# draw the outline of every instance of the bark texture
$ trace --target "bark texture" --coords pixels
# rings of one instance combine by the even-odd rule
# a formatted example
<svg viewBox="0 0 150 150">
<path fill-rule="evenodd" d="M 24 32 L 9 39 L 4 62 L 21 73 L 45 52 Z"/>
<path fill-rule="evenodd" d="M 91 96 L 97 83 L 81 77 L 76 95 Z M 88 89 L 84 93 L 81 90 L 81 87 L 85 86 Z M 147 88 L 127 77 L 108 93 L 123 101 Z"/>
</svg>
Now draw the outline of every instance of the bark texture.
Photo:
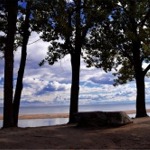
<svg viewBox="0 0 150 150">
<path fill-rule="evenodd" d="M 70 104 L 70 108 L 69 123 L 75 123 L 76 120 L 75 119 L 74 114 L 78 112 L 78 105 L 79 89 L 80 73 L 80 63 L 81 47 L 81 29 L 80 25 L 81 27 L 80 13 L 81 9 L 80 11 L 81 0 L 77 0 L 79 1 L 76 1 L 76 25 L 75 42 L 75 49 L 71 54 L 71 58 L 72 74 L 72 78 L 71 95 Z"/>
<path fill-rule="evenodd" d="M 13 54 L 14 46 L 14 41 L 16 30 L 17 11 L 18 4 L 18 0 L 6 0 L 6 9 L 8 13 L 8 17 L 7 19 L 8 23 L 7 38 L 5 50 L 4 55 L 5 59 L 4 76 L 4 109 L 3 128 L 5 128 L 13 126 L 13 110 L 12 106 L 13 96 L 13 70 L 14 58 Z"/>
<path fill-rule="evenodd" d="M 30 9 L 30 2 L 27 3 L 26 11 L 26 15 L 25 22 L 23 28 L 23 41 L 22 46 L 21 57 L 20 66 L 19 68 L 17 80 L 15 92 L 13 106 L 13 112 L 14 126 L 16 126 L 17 128 L 18 124 L 19 108 L 20 107 L 21 95 L 23 87 L 23 80 L 24 74 L 26 63 L 27 51 L 27 47 L 28 41 L 30 34 L 29 29 L 29 25 Z"/>
</svg>

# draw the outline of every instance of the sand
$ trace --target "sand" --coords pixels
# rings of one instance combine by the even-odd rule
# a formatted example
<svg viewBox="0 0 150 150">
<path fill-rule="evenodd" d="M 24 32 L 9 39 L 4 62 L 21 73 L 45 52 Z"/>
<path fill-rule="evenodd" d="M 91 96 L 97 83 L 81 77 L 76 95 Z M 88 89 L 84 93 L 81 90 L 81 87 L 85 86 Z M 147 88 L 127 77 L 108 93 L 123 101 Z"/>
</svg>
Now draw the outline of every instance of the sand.
<svg viewBox="0 0 150 150">
<path fill-rule="evenodd" d="M 45 127 L 23 128 L 17 128 L 1 129 L 0 132 L 0 149 L 150 149 L 150 118 L 148 117 L 144 117 L 146 118 L 133 119 L 133 123 L 131 124 L 115 128 L 111 127 L 99 128 L 79 128 L 75 126 L 77 125 L 61 125 Z M 54 116 L 57 117 L 59 116 Z"/>
</svg>

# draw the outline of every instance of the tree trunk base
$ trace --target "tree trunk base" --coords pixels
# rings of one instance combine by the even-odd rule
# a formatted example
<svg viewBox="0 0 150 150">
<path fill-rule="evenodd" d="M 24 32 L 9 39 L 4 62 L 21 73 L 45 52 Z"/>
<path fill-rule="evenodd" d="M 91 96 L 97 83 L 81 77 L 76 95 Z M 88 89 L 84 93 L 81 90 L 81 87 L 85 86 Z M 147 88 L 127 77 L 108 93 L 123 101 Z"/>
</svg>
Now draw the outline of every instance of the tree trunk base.
<svg viewBox="0 0 150 150">
<path fill-rule="evenodd" d="M 136 115 L 135 118 L 140 118 L 145 117 L 149 117 L 149 115 L 145 114 L 139 114 L 141 115 Z"/>
</svg>

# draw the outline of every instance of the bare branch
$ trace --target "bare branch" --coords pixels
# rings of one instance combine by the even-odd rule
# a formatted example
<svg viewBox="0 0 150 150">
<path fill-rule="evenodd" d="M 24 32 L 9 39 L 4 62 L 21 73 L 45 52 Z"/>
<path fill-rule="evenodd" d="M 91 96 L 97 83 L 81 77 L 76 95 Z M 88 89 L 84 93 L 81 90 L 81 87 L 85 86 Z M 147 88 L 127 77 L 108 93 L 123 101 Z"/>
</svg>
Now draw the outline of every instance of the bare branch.
<svg viewBox="0 0 150 150">
<path fill-rule="evenodd" d="M 30 45 L 35 43 L 39 41 L 40 40 L 42 39 L 40 37 L 40 39 L 33 41 L 35 42 L 32 42 L 26 45 Z"/>
<path fill-rule="evenodd" d="M 150 69 L 150 63 L 145 69 L 143 72 L 144 72 L 144 75 L 146 75 L 146 74 Z"/>
</svg>

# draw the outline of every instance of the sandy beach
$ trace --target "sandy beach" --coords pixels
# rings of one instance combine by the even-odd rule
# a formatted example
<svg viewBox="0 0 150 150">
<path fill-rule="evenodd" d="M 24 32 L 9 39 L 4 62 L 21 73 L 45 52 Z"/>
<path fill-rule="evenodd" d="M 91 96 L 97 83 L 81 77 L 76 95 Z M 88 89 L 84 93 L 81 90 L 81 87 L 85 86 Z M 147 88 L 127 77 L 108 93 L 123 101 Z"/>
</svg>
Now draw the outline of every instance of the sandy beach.
<svg viewBox="0 0 150 150">
<path fill-rule="evenodd" d="M 111 127 L 99 128 L 79 128 L 74 125 L 62 125 L 42 127 L 22 128 L 18 128 L 0 129 L 0 149 L 150 149 L 150 143 L 149 141 L 150 137 L 150 117 L 144 117 L 146 118 L 133 119 L 133 123 L 123 126 L 115 128 Z M 24 115 L 20 116 L 20 119 L 40 118 L 47 117 L 45 118 L 62 117 L 68 117 L 68 114 L 51 114 L 44 115 Z M 133 110 L 127 113 L 135 113 Z"/>
</svg>

